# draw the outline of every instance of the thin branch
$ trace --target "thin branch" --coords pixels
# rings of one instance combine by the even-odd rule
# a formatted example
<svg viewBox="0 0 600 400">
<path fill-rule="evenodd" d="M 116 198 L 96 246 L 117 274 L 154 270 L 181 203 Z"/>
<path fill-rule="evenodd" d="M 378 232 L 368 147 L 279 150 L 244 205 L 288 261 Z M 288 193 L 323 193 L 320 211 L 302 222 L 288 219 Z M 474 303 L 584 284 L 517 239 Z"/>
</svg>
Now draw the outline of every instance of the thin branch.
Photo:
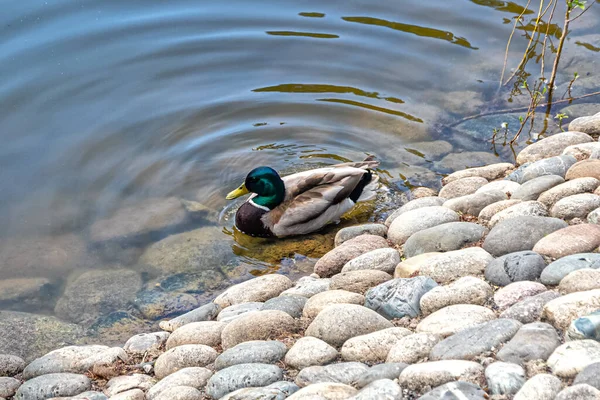
<svg viewBox="0 0 600 400">
<path fill-rule="evenodd" d="M 569 22 L 573 22 L 574 21 L 580 17 L 594 5 L 596 1 L 592 1 L 588 7 L 587 7 L 578 15 L 569 20 Z"/>
<path fill-rule="evenodd" d="M 545 60 L 545 54 L 549 32 L 552 21 L 558 2 L 558 0 L 553 0 L 552 5 L 553 3 L 553 6 L 548 22 L 545 35 L 544 38 L 542 48 L 541 69 L 541 77 L 544 78 Z"/>
<path fill-rule="evenodd" d="M 513 28 L 509 37 L 506 48 L 503 66 L 500 79 L 499 85 L 501 88 L 507 64 L 509 49 L 512 39 L 516 30 L 517 23 L 521 20 L 522 17 L 528 9 L 531 0 L 528 0 L 527 4 L 526 5 L 521 13 L 517 18 L 514 23 Z"/>
</svg>

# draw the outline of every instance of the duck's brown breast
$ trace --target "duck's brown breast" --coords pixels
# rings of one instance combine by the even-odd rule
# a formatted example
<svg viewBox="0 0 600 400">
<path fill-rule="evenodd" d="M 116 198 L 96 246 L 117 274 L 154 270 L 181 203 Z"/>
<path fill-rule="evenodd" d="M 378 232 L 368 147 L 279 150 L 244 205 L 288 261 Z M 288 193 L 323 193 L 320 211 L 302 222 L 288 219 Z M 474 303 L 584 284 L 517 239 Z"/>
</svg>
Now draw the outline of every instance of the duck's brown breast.
<svg viewBox="0 0 600 400">
<path fill-rule="evenodd" d="M 262 217 L 268 212 L 254 205 L 250 202 L 246 202 L 236 211 L 235 224 L 238 229 L 249 236 L 264 237 L 272 237 L 274 236 L 270 229 L 263 224 Z"/>
</svg>

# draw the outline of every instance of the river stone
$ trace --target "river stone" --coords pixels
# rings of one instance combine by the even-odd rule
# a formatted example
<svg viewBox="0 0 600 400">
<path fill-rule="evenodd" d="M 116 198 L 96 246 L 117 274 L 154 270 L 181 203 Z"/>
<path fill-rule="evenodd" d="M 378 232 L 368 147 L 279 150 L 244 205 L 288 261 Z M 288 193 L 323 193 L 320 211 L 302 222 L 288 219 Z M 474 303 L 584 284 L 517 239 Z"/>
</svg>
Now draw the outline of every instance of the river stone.
<svg viewBox="0 0 600 400">
<path fill-rule="evenodd" d="M 368 291 L 366 294 L 365 306 L 377 312 L 388 319 L 392 319 L 401 318 L 406 316 L 413 318 L 419 315 L 421 311 L 419 303 L 422 296 L 438 284 L 430 278 L 422 276 L 408 279 L 401 278 L 392 280 L 379 285 Z"/>
<path fill-rule="evenodd" d="M 0 354 L 0 377 L 11 377 L 16 375 L 21 372 L 25 367 L 25 361 L 20 357 L 14 355 L 6 354 Z"/>
<path fill-rule="evenodd" d="M 485 276 L 488 281 L 497 286 L 505 286 L 513 282 L 522 281 L 534 281 L 538 279 L 546 266 L 546 264 L 542 256 L 532 251 L 522 251 L 505 255 L 497 258 L 488 264 L 485 271 Z"/>
<path fill-rule="evenodd" d="M 203 321 L 187 324 L 175 330 L 169 337 L 166 343 L 166 349 L 168 350 L 181 345 L 188 344 L 202 344 L 213 347 L 217 346 L 221 344 L 221 334 L 224 328 L 227 324 L 223 322 L 211 321 Z"/>
<path fill-rule="evenodd" d="M 522 324 L 518 321 L 505 319 L 497 319 L 477 325 L 459 332 L 437 343 L 432 349 L 429 356 L 429 360 L 450 360 L 455 359 L 474 360 L 483 355 L 488 355 L 503 344 L 511 339 L 517 332 L 521 328 Z"/>
<path fill-rule="evenodd" d="M 285 355 L 287 351 L 286 347 L 283 343 L 276 341 L 263 341 L 258 340 L 254 341 L 249 341 L 241 343 L 225 351 L 216 358 L 215 365 L 215 369 L 220 370 L 234 365 L 241 364 L 261 363 L 262 364 L 274 364 L 281 360 Z"/>
<path fill-rule="evenodd" d="M 547 291 L 535 296 L 529 297 L 515 304 L 500 314 L 500 318 L 508 318 L 517 320 L 525 324 L 538 321 L 542 315 L 543 309 L 546 303 L 561 296 L 559 293 L 552 291 Z"/>
<path fill-rule="evenodd" d="M 526 216 L 540 216 L 544 217 L 548 216 L 548 209 L 541 202 L 530 200 L 532 201 L 523 201 L 497 213 L 490 219 L 488 226 L 492 228 L 498 223 L 511 218 L 516 218 Z"/>
<path fill-rule="evenodd" d="M 303 316 L 311 319 L 317 316 L 318 313 L 328 306 L 334 304 L 356 304 L 360 305 L 364 304 L 365 298 L 362 294 L 352 292 L 344 290 L 328 290 L 311 297 L 306 303 L 303 310 Z"/>
<path fill-rule="evenodd" d="M 431 314 L 422 320 L 417 326 L 416 331 L 419 332 L 435 334 L 446 337 L 479 324 L 496 318 L 494 312 L 487 308 L 476 305 L 471 305 L 462 304 L 458 305 L 453 305 L 446 307 Z"/>
<path fill-rule="evenodd" d="M 505 180 L 494 181 L 490 182 L 483 186 L 478 189 L 475 193 L 478 193 L 490 191 L 499 191 L 504 192 L 507 196 L 511 196 L 514 191 L 518 189 L 521 185 L 516 182 Z"/>
<path fill-rule="evenodd" d="M 402 214 L 419 208 L 429 207 L 436 206 L 442 206 L 446 199 L 437 196 L 429 196 L 412 200 L 405 204 L 401 207 L 388 216 L 385 222 L 385 226 L 389 227 L 393 221 L 395 219 Z"/>
<path fill-rule="evenodd" d="M 543 193 L 565 182 L 563 176 L 551 175 L 544 175 L 530 180 L 522 184 L 520 188 L 513 193 L 511 199 L 516 199 L 524 201 L 535 200 Z"/>
<path fill-rule="evenodd" d="M 145 318 L 152 320 L 166 318 L 188 312 L 198 307 L 198 299 L 192 295 L 186 293 L 172 292 L 165 292 L 161 290 L 143 290 L 137 294 L 135 301 L 135 306 Z"/>
<path fill-rule="evenodd" d="M 365 374 L 361 376 L 355 384 L 355 387 L 362 388 L 376 381 L 384 379 L 394 380 L 398 378 L 402 370 L 406 368 L 408 365 L 404 363 L 383 363 L 372 366 Z"/>
<path fill-rule="evenodd" d="M 382 224 L 364 224 L 362 225 L 352 226 L 343 228 L 336 233 L 335 240 L 335 245 L 336 247 L 349 240 L 364 234 L 374 235 L 378 236 L 385 237 L 387 233 L 387 226 Z"/>
<path fill-rule="evenodd" d="M 204 396 L 200 391 L 194 388 L 185 386 L 181 386 L 179 387 L 174 387 L 164 390 L 161 394 L 156 397 L 156 400 L 203 400 Z"/>
<path fill-rule="evenodd" d="M 236 285 L 232 286 L 214 299 L 214 303 L 223 308 L 233 305 L 248 302 L 263 302 L 277 296 L 283 291 L 292 287 L 292 281 L 286 276 L 275 274 L 270 274 L 257 277 Z"/>
<path fill-rule="evenodd" d="M 402 394 L 402 390 L 397 383 L 390 379 L 381 379 L 371 383 L 362 389 L 355 395 L 349 398 L 352 400 L 367 400 L 383 398 L 386 399 L 397 399 L 401 398 Z"/>
<path fill-rule="evenodd" d="M 482 280 L 471 276 L 466 276 L 446 286 L 439 286 L 435 287 L 423 295 L 420 300 L 420 304 L 423 314 L 427 315 L 450 305 L 467 304 L 484 305 L 492 295 L 493 291 L 489 284 Z"/>
<path fill-rule="evenodd" d="M 568 146 L 589 142 L 594 142 L 593 138 L 585 133 L 574 131 L 566 131 L 542 139 L 526 147 L 518 153 L 516 160 L 518 164 L 523 164 L 527 162 L 534 162 L 542 159 L 561 155 Z"/>
<path fill-rule="evenodd" d="M 284 362 L 289 366 L 296 369 L 300 369 L 311 366 L 328 364 L 337 358 L 338 354 L 337 350 L 322 340 L 312 337 L 307 336 L 299 339 L 289 350 L 285 356 Z"/>
<path fill-rule="evenodd" d="M 399 252 L 397 250 L 390 248 L 383 248 L 368 252 L 351 260 L 344 265 L 341 272 L 347 272 L 359 270 L 379 270 L 391 274 L 393 273 L 397 264 L 401 261 Z"/>
<path fill-rule="evenodd" d="M 572 272 L 577 270 L 589 268 L 595 268 L 594 263 L 600 259 L 600 254 L 596 253 L 582 253 L 567 256 L 559 259 L 549 264 L 543 271 L 540 278 L 541 282 L 547 285 L 558 285 L 562 279 Z"/>
<path fill-rule="evenodd" d="M 571 180 L 558 185 L 540 194 L 538 201 L 544 204 L 548 207 L 551 208 L 555 203 L 564 198 L 578 194 L 593 192 L 600 184 L 600 180 L 590 177 L 585 177 Z"/>
<path fill-rule="evenodd" d="M 524 299 L 525 298 L 537 295 L 547 290 L 547 289 L 542 283 L 527 281 L 518 281 L 510 284 L 498 290 L 494 295 L 494 300 L 496 304 L 501 311 Z"/>
<path fill-rule="evenodd" d="M 441 284 L 448 283 L 465 276 L 479 275 L 483 273 L 487 264 L 494 259 L 488 252 L 479 247 L 470 247 L 470 248 L 442 253 L 425 261 L 418 270 L 418 274 L 430 277 L 437 282 Z"/>
<path fill-rule="evenodd" d="M 523 171 L 522 180 L 517 182 L 522 184 L 533 179 L 543 176 L 550 175 L 556 175 L 564 178 L 571 166 L 578 161 L 572 155 L 563 155 L 544 159 L 529 164 Z"/>
<path fill-rule="evenodd" d="M 600 115 L 596 114 L 589 116 L 584 116 L 576 118 L 569 123 L 569 130 L 574 130 L 586 133 L 592 135 L 596 135 L 600 134 Z"/>
<path fill-rule="evenodd" d="M 564 278 L 560 282 L 558 289 L 561 293 L 570 294 L 568 293 L 581 292 L 596 289 L 600 289 L 600 270 L 588 268 L 574 271 L 570 273 Z"/>
<path fill-rule="evenodd" d="M 565 295 L 550 301 L 544 306 L 543 317 L 558 329 L 564 330 L 568 328 L 572 320 L 582 317 L 595 311 L 600 309 L 600 289 L 596 289 L 583 292 L 578 292 Z"/>
<path fill-rule="evenodd" d="M 160 331 L 160 332 L 145 333 L 136 335 L 127 340 L 127 341 L 123 347 L 124 350 L 131 354 L 143 356 L 145 353 L 152 354 L 157 354 L 165 344 L 169 336 L 169 332 L 164 332 Z"/>
<path fill-rule="evenodd" d="M 145 400 L 145 396 L 143 391 L 139 389 L 132 389 L 115 395 L 110 398 L 109 400 Z"/>
<path fill-rule="evenodd" d="M 507 195 L 501 191 L 485 191 L 487 192 L 482 192 L 455 198 L 447 201 L 443 205 L 443 206 L 460 213 L 476 216 L 486 207 L 492 204 L 500 201 L 507 200 Z M 445 221 L 449 223 L 453 221 Z"/>
<path fill-rule="evenodd" d="M 526 374 L 524 369 L 520 365 L 504 362 L 494 362 L 487 367 L 485 371 L 486 378 L 490 392 L 494 395 L 514 395 L 519 391 L 526 381 Z"/>
<path fill-rule="evenodd" d="M 527 380 L 515 396 L 513 400 L 554 400 L 556 396 L 562 388 L 562 382 L 555 376 L 548 374 L 538 374 Z"/>
<path fill-rule="evenodd" d="M 291 382 L 283 381 L 279 381 L 264 387 L 242 388 L 230 393 L 220 399 L 221 400 L 282 400 L 296 392 L 300 389 L 297 385 Z"/>
<path fill-rule="evenodd" d="M 579 384 L 568 387 L 564 389 L 556 396 L 555 400 L 600 400 L 600 390 L 586 384 Z"/>
<path fill-rule="evenodd" d="M 402 338 L 411 334 L 412 332 L 405 328 L 395 327 L 385 329 L 368 334 L 355 337 L 348 339 L 343 345 L 341 351 L 342 358 L 346 361 L 358 361 L 368 363 L 376 363 L 385 362 L 390 349 Z"/>
<path fill-rule="evenodd" d="M 413 390 L 419 390 L 425 387 L 436 387 L 452 381 L 463 381 L 480 385 L 484 384 L 484 368 L 479 364 L 473 361 L 457 360 L 442 360 L 411 365 L 404 369 L 400 375 L 399 382 L 401 386 Z"/>
<path fill-rule="evenodd" d="M 480 225 L 468 222 L 450 222 L 420 231 L 410 236 L 403 247 L 405 257 L 409 258 L 423 253 L 434 252 L 446 252 L 460 249 L 467 245 L 481 240 L 488 231 L 487 229 Z"/>
<path fill-rule="evenodd" d="M 0 398 L 7 398 L 13 396 L 21 385 L 21 381 L 17 379 L 9 377 L 0 377 Z"/>
<path fill-rule="evenodd" d="M 136 293 L 142 288 L 142 281 L 139 273 L 131 270 L 121 269 L 117 270 L 94 270 L 85 272 L 75 278 L 69 280 L 62 297 L 58 301 L 55 308 L 55 312 L 58 317 L 71 322 L 87 324 L 91 322 L 104 313 L 115 310 L 125 309 L 134 300 Z"/>
<path fill-rule="evenodd" d="M 412 200 L 427 197 L 437 196 L 438 191 L 434 189 L 426 187 L 420 186 L 415 187 L 411 188 L 409 198 Z"/>
<path fill-rule="evenodd" d="M 483 248 L 492 255 L 498 257 L 510 253 L 527 250 L 532 250 L 538 241 L 555 231 L 559 230 L 568 226 L 566 222 L 556 218 L 546 217 L 524 216 L 503 221 L 497 224 L 490 232 L 484 241 Z"/>
<path fill-rule="evenodd" d="M 147 375 L 143 374 L 135 374 L 129 375 L 117 376 L 109 380 L 104 388 L 104 393 L 108 396 L 113 396 L 116 394 L 137 388 L 146 391 L 150 389 L 156 382 L 154 379 Z"/>
<path fill-rule="evenodd" d="M 314 384 L 327 382 L 347 384 L 353 386 L 360 378 L 362 376 L 368 372 L 369 367 L 363 363 L 355 362 L 343 362 L 324 366 L 314 366 L 303 368 L 296 377 L 295 382 L 299 387 L 303 387 Z"/>
<path fill-rule="evenodd" d="M 597 208 L 589 213 L 586 218 L 587 222 L 593 224 L 600 224 L 600 208 Z"/>
<path fill-rule="evenodd" d="M 488 223 L 494 215 L 514 205 L 521 203 L 521 200 L 516 200 L 510 199 L 512 200 L 505 200 L 494 203 L 489 205 L 482 209 L 478 216 L 479 222 L 485 225 L 489 224 Z"/>
<path fill-rule="evenodd" d="M 538 322 L 534 322 L 521 327 L 514 337 L 497 353 L 497 359 L 502 361 L 515 363 L 523 365 L 528 362 L 534 360 L 541 360 L 545 361 L 561 343 L 561 341 L 555 329 L 549 324 Z"/>
<path fill-rule="evenodd" d="M 288 400 L 340 400 L 349 398 L 357 393 L 356 389 L 348 385 L 337 383 L 325 382 L 327 383 L 321 383 L 313 384 L 301 389 L 286 399 Z"/>
<path fill-rule="evenodd" d="M 563 152 L 564 155 L 568 154 L 573 156 L 579 161 L 581 161 L 589 158 L 593 159 L 597 159 L 600 154 L 600 143 L 596 142 L 590 142 L 588 143 L 584 143 L 577 145 L 573 145 L 566 148 Z"/>
<path fill-rule="evenodd" d="M 390 241 L 397 245 L 403 244 L 410 236 L 419 231 L 438 225 L 449 222 L 455 222 L 459 220 L 459 215 L 455 212 L 445 207 L 439 206 L 434 206 L 430 207 L 425 207 L 406 212 L 397 217 L 391 224 L 388 231 L 388 237 Z"/>
<path fill-rule="evenodd" d="M 570 325 L 566 333 L 567 340 L 572 340 L 591 339 L 600 341 L 600 308 L 599 310 L 590 314 L 574 320 Z"/>
<path fill-rule="evenodd" d="M 458 381 L 456 382 L 451 382 L 437 387 L 417 399 L 420 400 L 459 400 L 457 399 L 466 400 L 485 400 L 490 397 L 477 385 L 467 382 Z"/>
<path fill-rule="evenodd" d="M 331 290 L 344 290 L 359 293 L 363 293 L 369 289 L 389 280 L 392 279 L 392 276 L 382 271 L 374 270 L 355 270 L 357 271 L 342 272 L 331 277 Z"/>
<path fill-rule="evenodd" d="M 347 340 L 353 337 L 368 334 L 379 330 L 393 327 L 392 323 L 374 311 L 360 305 L 348 304 L 336 304 L 328 307 L 321 311 L 306 330 L 305 335 L 316 337 L 323 340 L 332 346 L 339 347 Z"/>
<path fill-rule="evenodd" d="M 580 161 L 570 167 L 566 175 L 566 180 L 571 180 L 584 177 L 592 177 L 600 180 L 600 160 L 596 159 L 588 159 L 586 160 Z"/>
<path fill-rule="evenodd" d="M 579 224 L 570 226 L 556 231 L 539 240 L 532 249 L 542 255 L 553 258 L 558 258 L 579 253 L 594 252 L 600 245 L 600 225 L 590 224 Z"/>
<path fill-rule="evenodd" d="M 295 332 L 296 328 L 296 322 L 291 316 L 284 312 L 276 310 L 269 310 L 265 311 L 260 311 L 248 314 L 230 322 L 222 331 L 222 345 L 224 349 L 230 348 L 240 343 L 252 340 L 265 340 L 274 339 L 281 335 L 281 334 Z"/>
<path fill-rule="evenodd" d="M 219 399 L 229 393 L 242 388 L 251 387 L 259 387 L 266 386 L 283 379 L 283 372 L 279 367 L 270 364 L 252 363 L 235 365 L 221 370 L 217 372 L 210 378 L 206 387 L 206 393 L 214 399 Z"/>
<path fill-rule="evenodd" d="M 596 389 L 600 389 L 600 362 L 594 363 L 587 366 L 578 374 L 573 383 L 574 384 L 587 384 L 596 388 Z"/>
<path fill-rule="evenodd" d="M 424 265 L 429 261 L 443 254 L 439 252 L 433 252 L 429 253 L 425 253 L 414 257 L 411 257 L 399 263 L 396 267 L 394 274 L 394 278 L 408 278 L 413 277 L 419 273 L 420 268 Z"/>
<path fill-rule="evenodd" d="M 466 169 L 454 172 L 443 179 L 443 183 L 446 184 L 459 179 L 476 176 L 484 178 L 490 181 L 500 178 L 503 178 L 507 173 L 516 167 L 510 163 L 497 163 L 485 166 Z"/>
<path fill-rule="evenodd" d="M 309 298 L 319 293 L 329 290 L 331 282 L 330 279 L 322 279 L 316 278 L 309 276 L 301 277 L 292 288 L 286 290 L 279 295 L 284 296 L 288 295 L 295 296 L 301 296 Z"/>
<path fill-rule="evenodd" d="M 439 197 L 450 199 L 467 195 L 475 193 L 477 190 L 488 183 L 487 179 L 480 177 L 469 177 L 465 178 L 459 179 L 449 183 L 442 188 L 439 193 Z"/>
<path fill-rule="evenodd" d="M 440 160 L 434 163 L 435 170 L 450 171 L 456 171 L 474 167 L 478 167 L 493 163 L 498 160 L 497 156 L 489 152 L 477 151 L 469 151 L 465 152 L 450 153 Z"/>
<path fill-rule="evenodd" d="M 322 278 L 331 276 L 340 272 L 345 264 L 352 259 L 376 249 L 389 247 L 387 240 L 379 236 L 366 234 L 358 236 L 345 242 L 327 253 L 317 261 L 314 267 L 314 272 Z"/>
<path fill-rule="evenodd" d="M 44 400 L 53 397 L 67 397 L 74 396 L 91 389 L 91 381 L 87 376 L 78 374 L 68 373 L 51 373 L 34 378 L 27 381 L 19 387 L 14 398 L 20 400 Z"/>
<path fill-rule="evenodd" d="M 301 318 L 303 309 L 308 299 L 302 296 L 295 296 L 279 296 L 271 299 L 265 302 L 262 307 L 261 311 L 268 310 L 276 310 L 285 312 L 294 318 Z"/>
<path fill-rule="evenodd" d="M 390 350 L 386 359 L 386 363 L 399 363 L 414 364 L 428 357 L 431 350 L 442 338 L 438 335 L 423 333 L 416 333 L 400 338 L 398 341 Z"/>
<path fill-rule="evenodd" d="M 45 278 L 21 278 L 0 280 L 0 304 L 5 308 L 13 310 L 25 310 L 34 308 L 38 309 L 47 307 L 47 303 L 56 295 L 57 289 L 56 284 Z"/>
<path fill-rule="evenodd" d="M 221 310 L 220 306 L 212 302 L 210 302 L 198 308 L 188 312 L 173 319 L 166 321 L 161 321 L 159 325 L 161 329 L 171 332 L 186 324 L 194 322 L 209 321 L 214 319 L 218 315 Z"/>
<path fill-rule="evenodd" d="M 202 367 L 187 367 L 179 370 L 165 377 L 148 390 L 146 396 L 148 400 L 155 400 L 161 393 L 170 388 L 181 386 L 187 386 L 195 388 L 199 390 L 205 387 L 209 379 L 213 375 L 212 371 Z"/>
<path fill-rule="evenodd" d="M 261 302 L 249 302 L 247 303 L 242 303 L 227 307 L 220 312 L 217 317 L 217 321 L 221 322 L 228 323 L 243 316 L 245 316 L 251 313 L 257 312 L 262 310 L 265 304 Z"/>
<path fill-rule="evenodd" d="M 558 347 L 548 359 L 547 364 L 556 376 L 564 378 L 573 378 L 587 366 L 594 363 L 600 362 L 600 342 L 592 340 L 578 340 L 576 341 L 570 341 Z"/>
<path fill-rule="evenodd" d="M 576 218 L 585 219 L 588 214 L 600 206 L 600 196 L 590 193 L 582 193 L 563 198 L 555 203 L 550 212 L 553 217 L 569 220 Z"/>
<path fill-rule="evenodd" d="M 187 367 L 204 367 L 214 362 L 218 354 L 213 348 L 205 345 L 190 344 L 176 347 L 163 353 L 156 361 L 154 367 L 155 375 L 159 380 L 177 371 Z"/>
</svg>

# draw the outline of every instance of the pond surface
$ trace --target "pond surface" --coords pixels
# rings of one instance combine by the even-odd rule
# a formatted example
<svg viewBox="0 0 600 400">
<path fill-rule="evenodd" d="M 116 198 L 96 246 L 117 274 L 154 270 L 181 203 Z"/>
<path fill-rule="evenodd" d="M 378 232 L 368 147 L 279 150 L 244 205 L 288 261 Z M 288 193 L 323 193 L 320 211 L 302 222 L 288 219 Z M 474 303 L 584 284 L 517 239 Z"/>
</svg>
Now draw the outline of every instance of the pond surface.
<svg viewBox="0 0 600 400">
<path fill-rule="evenodd" d="M 411 185 L 438 186 L 441 175 L 456 169 L 513 159 L 512 151 L 504 146 L 494 151 L 487 140 L 504 119 L 460 130 L 446 128 L 460 118 L 487 110 L 522 105 L 523 101 L 509 102 L 507 90 L 497 92 L 507 40 L 515 17 L 524 12 L 524 24 L 516 31 L 508 58 L 508 73 L 520 60 L 537 9 L 524 10 L 526 1 L 509 2 L 494 0 L 370 1 L 254 0 L 226 1 L 8 0 L 0 2 L 0 106 L 0 266 L 1 308 L 53 315 L 87 327 L 104 322 L 96 319 L 115 310 L 142 321 L 153 320 L 201 302 L 229 284 L 269 270 L 301 275 L 311 271 L 311 260 L 329 250 L 336 227 L 306 238 L 274 242 L 251 240 L 233 232 L 231 216 L 239 202 L 229 204 L 224 198 L 255 165 L 270 165 L 284 174 L 348 160 L 358 161 L 373 153 L 381 162 L 380 173 L 388 189 L 371 209 L 361 210 L 348 222 L 381 220 Z M 600 56 L 594 40 L 600 8 L 595 6 L 576 25 L 568 43 L 570 62 Z M 166 294 L 178 300 L 172 308 L 143 309 Z M 118 286 L 119 274 L 127 274 L 128 290 L 109 291 Z M 555 43 L 561 28 L 553 26 Z"/>
</svg>

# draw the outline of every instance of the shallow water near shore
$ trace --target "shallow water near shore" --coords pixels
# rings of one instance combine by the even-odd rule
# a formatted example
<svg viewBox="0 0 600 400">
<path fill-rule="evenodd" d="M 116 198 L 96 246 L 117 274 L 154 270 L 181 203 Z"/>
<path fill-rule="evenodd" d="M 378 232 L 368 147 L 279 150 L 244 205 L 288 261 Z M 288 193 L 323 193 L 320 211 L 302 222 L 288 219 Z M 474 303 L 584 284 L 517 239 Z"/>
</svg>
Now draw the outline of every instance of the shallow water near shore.
<svg viewBox="0 0 600 400">
<path fill-rule="evenodd" d="M 526 2 L 471 1 L 393 2 L 378 1 L 332 2 L 301 1 L 288 4 L 270 0 L 221 2 L 172 1 L 159 3 L 80 0 L 62 1 L 5 2 L 0 20 L 0 73 L 5 79 L 0 82 L 0 249 L 0 287 L 7 288 L 0 297 L 0 309 L 58 316 L 60 320 L 86 327 L 113 326 L 115 321 L 133 321 L 143 325 L 199 305 L 227 286 L 253 276 L 276 271 L 294 276 L 311 273 L 314 260 L 332 247 L 337 225 L 309 236 L 281 241 L 248 238 L 234 231 L 232 217 L 239 202 L 227 202 L 224 197 L 255 166 L 268 165 L 286 174 L 339 162 L 360 160 L 372 153 L 381 161 L 380 175 L 386 189 L 375 202 L 358 210 L 340 225 L 381 220 L 403 201 L 403 193 L 413 186 L 439 187 L 441 177 L 452 170 L 514 159 L 513 150 L 500 146 L 494 149 L 487 139 L 503 121 L 518 122 L 518 113 L 470 121 L 451 129 L 446 126 L 464 117 L 493 109 L 521 105 L 520 101 L 509 102 L 508 91 L 496 91 L 513 19 L 522 12 Z M 594 7 L 573 28 L 559 85 L 579 66 L 583 81 L 597 78 L 584 70 L 587 61 L 598 57 L 598 49 L 590 44 L 599 27 L 600 7 Z M 509 68 L 517 63 L 527 42 L 524 27 L 516 32 L 508 59 Z M 103 297 L 125 274 L 131 277 L 128 294 L 109 301 Z M 91 306 L 80 309 L 73 306 L 86 296 Z M 536 14 L 533 9 L 524 13 L 526 23 Z M 109 271 L 104 275 L 90 275 L 89 271 Z M 547 131 L 558 131 L 553 120 Z"/>
</svg>

